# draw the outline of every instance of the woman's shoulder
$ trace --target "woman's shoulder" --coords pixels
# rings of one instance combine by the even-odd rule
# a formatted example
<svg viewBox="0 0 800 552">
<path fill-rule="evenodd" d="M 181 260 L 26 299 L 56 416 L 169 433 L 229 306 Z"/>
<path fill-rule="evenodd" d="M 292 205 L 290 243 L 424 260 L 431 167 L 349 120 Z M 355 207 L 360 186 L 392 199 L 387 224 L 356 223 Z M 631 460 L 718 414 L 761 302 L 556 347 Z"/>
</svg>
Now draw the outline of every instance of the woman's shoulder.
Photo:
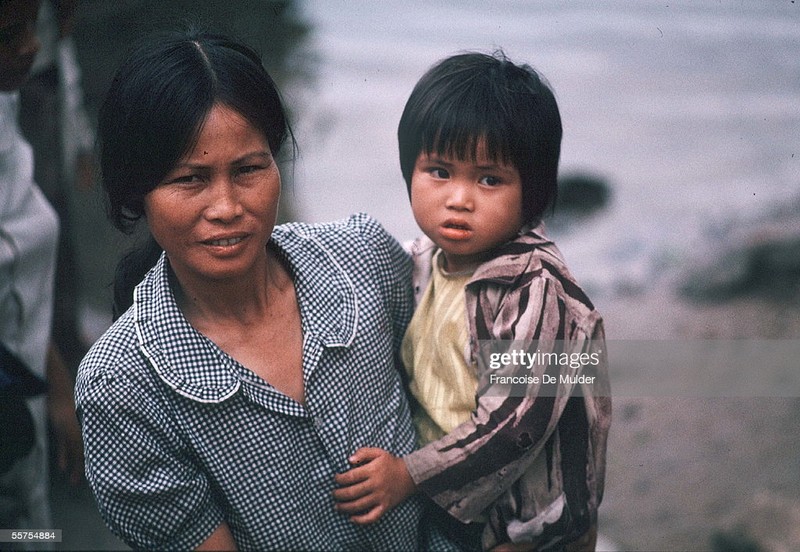
<svg viewBox="0 0 800 552">
<path fill-rule="evenodd" d="M 277 227 L 273 233 L 273 241 L 282 250 L 295 272 L 313 276 L 318 280 L 322 277 L 336 279 L 343 278 L 353 284 L 361 284 L 370 287 L 376 284 L 386 289 L 393 288 L 399 282 L 408 282 L 410 290 L 411 260 L 398 241 L 387 232 L 379 222 L 363 212 L 336 221 L 318 224 L 290 223 Z"/>
<path fill-rule="evenodd" d="M 366 237 L 388 235 L 388 233 L 378 221 L 366 213 L 356 213 L 344 218 L 330 222 L 318 223 L 290 222 L 275 227 L 275 234 L 288 237 L 292 236 L 310 238 L 316 237 L 321 238 L 330 237 L 359 236 Z"/>
<path fill-rule="evenodd" d="M 92 393 L 93 390 L 106 387 L 108 383 L 113 381 L 128 380 L 133 376 L 146 376 L 146 362 L 138 346 L 138 342 L 134 325 L 132 309 L 129 309 L 105 331 L 103 335 L 96 341 L 80 364 L 76 380 L 76 398 L 80 398 Z"/>
<path fill-rule="evenodd" d="M 114 360 L 128 356 L 133 351 L 138 350 L 134 322 L 133 309 L 131 308 L 116 320 L 101 336 L 90 349 L 81 364 L 80 368 L 99 365 L 109 360 Z"/>
<path fill-rule="evenodd" d="M 357 213 L 345 218 L 325 223 L 305 223 L 295 222 L 283 224 L 274 229 L 273 238 L 279 245 L 284 247 L 309 240 L 324 247 L 327 251 L 344 255 L 348 257 L 362 255 L 372 251 L 389 251 L 393 253 L 403 250 L 398 241 L 375 219 L 365 213 Z"/>
</svg>

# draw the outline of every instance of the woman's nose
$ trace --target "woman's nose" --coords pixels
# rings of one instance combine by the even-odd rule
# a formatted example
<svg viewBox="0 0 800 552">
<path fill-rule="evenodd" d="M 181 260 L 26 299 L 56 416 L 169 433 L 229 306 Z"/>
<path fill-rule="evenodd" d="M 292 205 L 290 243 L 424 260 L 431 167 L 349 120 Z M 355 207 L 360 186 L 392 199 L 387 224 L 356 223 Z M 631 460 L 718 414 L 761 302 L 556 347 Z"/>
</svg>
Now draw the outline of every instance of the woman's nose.
<svg viewBox="0 0 800 552">
<path fill-rule="evenodd" d="M 226 222 L 234 220 L 243 214 L 244 210 L 235 184 L 229 181 L 225 180 L 215 183 L 212 187 L 212 192 L 210 200 L 210 204 L 206 212 L 206 216 L 211 220 L 216 220 Z"/>
</svg>

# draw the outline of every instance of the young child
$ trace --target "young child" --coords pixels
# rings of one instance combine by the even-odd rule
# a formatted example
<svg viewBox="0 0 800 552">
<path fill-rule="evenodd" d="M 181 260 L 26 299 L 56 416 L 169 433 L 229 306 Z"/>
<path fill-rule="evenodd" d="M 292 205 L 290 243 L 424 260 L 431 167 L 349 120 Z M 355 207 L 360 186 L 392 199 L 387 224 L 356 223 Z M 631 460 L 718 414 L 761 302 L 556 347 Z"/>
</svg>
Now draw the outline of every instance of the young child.
<svg viewBox="0 0 800 552">
<path fill-rule="evenodd" d="M 487 549 L 505 543 L 525 543 L 534 550 L 594 550 L 598 509 L 603 493 L 606 442 L 611 413 L 602 319 L 569 272 L 559 250 L 545 235 L 541 217 L 555 200 L 562 129 L 558 107 L 552 91 L 529 65 L 516 65 L 500 54 L 465 53 L 450 57 L 433 66 L 416 85 L 404 109 L 398 132 L 401 168 L 408 187 L 414 216 L 425 236 L 412 245 L 418 306 L 403 341 L 403 359 L 417 406 L 415 420 L 422 448 L 400 459 L 376 448 L 361 448 L 350 459 L 353 469 L 337 476 L 336 507 L 356 523 L 371 523 L 407 497 L 420 491 L 432 501 L 431 516 L 465 550 Z M 535 343 L 536 353 L 556 352 L 555 358 L 582 358 L 579 364 L 539 361 L 529 366 L 507 357 L 501 366 L 480 361 L 482 343 L 502 343 Z M 498 382 L 526 381 L 523 391 Z M 558 385 L 540 385 L 547 375 Z"/>
</svg>

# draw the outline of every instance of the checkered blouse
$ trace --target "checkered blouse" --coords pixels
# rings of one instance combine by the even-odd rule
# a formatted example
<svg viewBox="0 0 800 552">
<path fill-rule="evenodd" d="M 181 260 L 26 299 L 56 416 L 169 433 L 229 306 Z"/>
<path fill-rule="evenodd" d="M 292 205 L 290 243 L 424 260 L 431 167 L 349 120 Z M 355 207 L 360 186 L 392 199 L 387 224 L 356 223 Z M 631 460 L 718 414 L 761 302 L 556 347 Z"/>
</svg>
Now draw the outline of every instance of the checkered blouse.
<svg viewBox="0 0 800 552">
<path fill-rule="evenodd" d="M 240 548 L 324 550 L 351 549 L 417 549 L 420 505 L 413 499 L 392 510 L 377 524 L 360 528 L 333 510 L 333 474 L 348 469 L 347 457 L 361 446 L 379 446 L 401 455 L 412 451 L 414 440 L 408 404 L 393 360 L 412 310 L 410 262 L 400 247 L 375 221 L 362 214 L 345 220 L 323 225 L 288 224 L 275 228 L 272 241 L 293 273 L 301 315 L 306 406 L 300 405 L 254 375 L 188 324 L 177 306 L 168 283 L 168 263 L 164 256 L 136 289 L 134 304 L 99 340 L 81 364 L 76 389 L 76 401 L 86 449 L 86 473 L 106 523 L 130 545 L 138 548 L 189 549 L 201 543 L 223 521 L 227 521 Z"/>
</svg>

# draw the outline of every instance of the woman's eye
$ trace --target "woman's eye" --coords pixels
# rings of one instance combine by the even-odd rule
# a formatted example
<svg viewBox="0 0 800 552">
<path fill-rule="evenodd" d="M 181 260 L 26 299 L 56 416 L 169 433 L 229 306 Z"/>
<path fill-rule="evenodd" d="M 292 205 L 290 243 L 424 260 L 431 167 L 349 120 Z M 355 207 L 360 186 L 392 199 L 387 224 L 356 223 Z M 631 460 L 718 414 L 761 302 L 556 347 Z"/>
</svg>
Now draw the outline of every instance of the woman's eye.
<svg viewBox="0 0 800 552">
<path fill-rule="evenodd" d="M 500 178 L 493 176 L 485 176 L 480 179 L 480 183 L 484 185 L 491 186 L 496 186 L 500 184 L 502 182 Z"/>
<path fill-rule="evenodd" d="M 263 167 L 259 165 L 246 165 L 248 166 L 243 166 L 238 168 L 237 170 L 238 174 L 250 174 L 258 171 L 262 169 Z"/>
<path fill-rule="evenodd" d="M 169 183 L 182 184 L 194 183 L 199 182 L 202 180 L 200 176 L 196 174 L 188 174 L 186 175 L 182 175 L 175 178 L 169 181 Z"/>
</svg>

